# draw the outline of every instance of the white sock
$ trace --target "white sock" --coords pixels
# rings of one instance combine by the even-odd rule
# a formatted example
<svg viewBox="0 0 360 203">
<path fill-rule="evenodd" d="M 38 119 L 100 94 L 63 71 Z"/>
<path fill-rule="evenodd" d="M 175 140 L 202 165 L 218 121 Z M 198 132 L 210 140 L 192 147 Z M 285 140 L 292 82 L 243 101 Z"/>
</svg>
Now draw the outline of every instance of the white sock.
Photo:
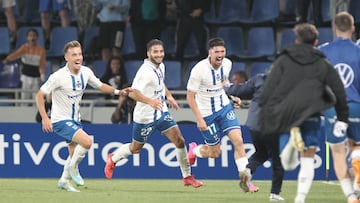
<svg viewBox="0 0 360 203">
<path fill-rule="evenodd" d="M 203 158 L 203 157 L 200 152 L 200 150 L 203 145 L 198 145 L 193 149 L 193 153 L 197 156 L 195 157 Z"/>
<path fill-rule="evenodd" d="M 73 155 L 69 164 L 70 167 L 76 168 L 81 161 L 82 161 L 85 156 L 85 155 L 88 151 L 89 150 L 85 148 L 78 144 L 75 148 L 74 151 Z"/>
<path fill-rule="evenodd" d="M 239 172 L 243 171 L 245 170 L 248 163 L 248 161 L 247 157 L 242 157 L 240 158 L 235 160 L 236 165 Z"/>
<path fill-rule="evenodd" d="M 116 163 L 121 160 L 128 157 L 128 156 L 132 154 L 130 150 L 130 143 L 128 143 L 121 145 L 117 150 L 116 148 L 115 152 L 113 152 L 112 161 Z"/>
<path fill-rule="evenodd" d="M 311 187 L 313 181 L 314 175 L 314 160 L 313 158 L 305 157 L 301 157 L 300 162 L 301 167 L 298 175 L 298 181 L 297 194 L 296 199 L 305 200 L 306 197 Z"/>
<path fill-rule="evenodd" d="M 71 177 L 66 169 L 67 169 L 67 168 L 70 163 L 71 158 L 69 155 L 64 165 L 62 174 L 60 179 L 63 181 L 67 181 L 71 180 Z"/>
<path fill-rule="evenodd" d="M 342 190 L 345 196 L 348 200 L 353 200 L 357 199 L 357 195 L 356 197 L 352 184 L 352 183 L 350 178 L 347 178 L 340 181 L 340 182 Z"/>
<path fill-rule="evenodd" d="M 180 168 L 182 173 L 182 177 L 184 178 L 191 175 L 191 168 L 189 163 L 187 159 L 187 151 L 185 147 L 183 148 L 177 148 L 177 159 L 179 163 Z"/>
<path fill-rule="evenodd" d="M 290 141 L 288 141 L 288 142 L 283 149 L 280 154 L 281 162 L 284 169 L 284 170 L 288 171 L 293 170 L 296 168 L 299 163 L 298 156 L 298 152 L 292 145 Z"/>
</svg>

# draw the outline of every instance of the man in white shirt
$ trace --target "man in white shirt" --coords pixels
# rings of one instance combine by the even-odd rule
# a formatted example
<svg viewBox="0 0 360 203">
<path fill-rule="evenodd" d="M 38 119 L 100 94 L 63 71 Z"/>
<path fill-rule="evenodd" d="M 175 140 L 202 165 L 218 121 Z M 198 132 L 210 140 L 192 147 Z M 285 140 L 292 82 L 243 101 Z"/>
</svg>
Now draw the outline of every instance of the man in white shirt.
<svg viewBox="0 0 360 203">
<path fill-rule="evenodd" d="M 41 87 L 36 96 L 36 103 L 42 119 L 42 128 L 44 132 L 54 132 L 68 141 L 69 156 L 66 161 L 61 178 L 58 182 L 58 188 L 66 190 L 70 192 L 80 192 L 74 188 L 70 182 L 71 178 L 77 185 L 84 185 L 84 182 L 78 170 L 78 165 L 92 145 L 93 140 L 82 128 L 80 116 L 80 102 L 87 84 L 102 91 L 110 94 L 123 95 L 127 95 L 132 88 L 128 88 L 121 90 L 115 89 L 108 85 L 103 83 L 96 77 L 91 69 L 82 65 L 83 59 L 81 44 L 77 41 L 69 41 L 64 48 L 64 57 L 66 61 L 66 65 L 55 72 L 48 79 Z M 51 94 L 52 105 L 51 114 L 51 121 L 46 112 L 44 100 L 45 96 Z"/>
<path fill-rule="evenodd" d="M 229 73 L 233 63 L 226 57 L 226 51 L 224 39 L 219 38 L 214 38 L 209 40 L 209 56 L 196 64 L 193 68 L 190 75 L 187 86 L 187 100 L 197 120 L 197 126 L 203 136 L 205 144 L 198 145 L 194 142 L 190 143 L 188 158 L 191 165 L 195 163 L 197 157 L 202 158 L 217 158 L 220 154 L 220 138 L 227 135 L 234 145 L 235 150 L 234 157 L 237 168 L 239 172 L 241 189 L 245 192 L 256 192 L 260 189 L 250 182 L 251 178 L 250 171 L 246 170 L 246 166 L 248 162 L 245 151 L 239 122 L 228 97 L 224 90 L 223 86 L 229 79 Z"/>
<path fill-rule="evenodd" d="M 179 107 L 171 93 L 164 84 L 165 68 L 163 61 L 165 55 L 163 42 L 157 39 L 153 39 L 147 43 L 147 54 L 148 58 L 144 60 L 144 62 L 139 69 L 136 74 L 132 84 L 132 91 L 129 95 L 132 99 L 136 100 L 136 104 L 133 115 L 133 129 L 132 142 L 124 144 L 121 146 L 114 152 L 108 155 L 107 162 L 104 171 L 106 178 L 111 179 L 117 162 L 128 157 L 129 155 L 140 153 L 147 140 L 155 131 L 157 129 L 171 141 L 175 145 L 177 153 L 177 159 L 179 163 L 182 174 L 184 186 L 201 187 L 203 183 L 195 179 L 191 174 L 191 168 L 187 158 L 187 151 L 184 138 L 176 122 L 169 113 L 165 100 L 166 98 L 172 108 L 178 109 Z"/>
</svg>

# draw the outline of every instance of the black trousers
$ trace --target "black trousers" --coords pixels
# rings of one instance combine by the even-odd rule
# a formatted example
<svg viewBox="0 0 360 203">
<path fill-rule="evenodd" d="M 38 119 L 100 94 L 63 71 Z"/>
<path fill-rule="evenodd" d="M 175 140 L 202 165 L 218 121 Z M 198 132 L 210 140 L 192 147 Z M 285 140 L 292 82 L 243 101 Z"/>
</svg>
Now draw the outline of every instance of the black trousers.
<svg viewBox="0 0 360 203">
<path fill-rule="evenodd" d="M 177 23 L 176 34 L 176 57 L 180 59 L 184 58 L 184 52 L 186 45 L 190 38 L 192 33 L 193 33 L 196 39 L 198 48 L 199 50 L 199 54 L 198 58 L 203 58 L 207 56 L 206 44 L 207 42 L 207 34 L 204 21 L 200 18 L 195 18 L 195 19 L 189 16 L 180 16 L 180 18 Z"/>
<path fill-rule="evenodd" d="M 279 155 L 279 141 L 277 136 L 263 135 L 261 132 L 250 130 L 252 141 L 255 147 L 256 151 L 250 158 L 247 166 L 251 171 L 253 175 L 257 168 L 270 158 L 271 158 L 272 162 L 272 180 L 271 193 L 279 194 L 281 191 L 284 176 L 284 172 Z"/>
</svg>

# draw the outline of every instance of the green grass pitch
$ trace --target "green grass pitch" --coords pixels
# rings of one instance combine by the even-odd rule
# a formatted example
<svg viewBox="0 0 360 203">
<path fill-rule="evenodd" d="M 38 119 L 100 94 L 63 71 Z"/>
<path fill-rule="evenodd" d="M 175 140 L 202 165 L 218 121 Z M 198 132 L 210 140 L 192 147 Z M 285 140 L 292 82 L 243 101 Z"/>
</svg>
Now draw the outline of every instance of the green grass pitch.
<svg viewBox="0 0 360 203">
<path fill-rule="evenodd" d="M 111 180 L 101 179 L 85 179 L 85 187 L 78 187 L 81 193 L 73 193 L 64 191 L 57 188 L 57 179 L 10 179 L 4 178 L 0 180 L 0 202 L 31 203 L 57 203 L 79 202 L 86 203 L 113 203 L 117 202 L 126 203 L 243 203 L 256 203 L 269 202 L 268 196 L 271 182 L 254 180 L 253 183 L 260 187 L 260 191 L 256 193 L 243 193 L 238 186 L 238 181 L 234 180 L 203 180 L 204 186 L 200 188 L 184 187 L 181 180 L 155 179 L 115 179 Z M 320 181 L 314 181 L 306 202 L 309 203 L 336 203 L 347 202 L 338 183 L 329 184 L 328 182 Z M 297 181 L 284 181 L 283 187 L 281 195 L 285 198 L 285 202 L 292 202 L 296 193 Z"/>
</svg>

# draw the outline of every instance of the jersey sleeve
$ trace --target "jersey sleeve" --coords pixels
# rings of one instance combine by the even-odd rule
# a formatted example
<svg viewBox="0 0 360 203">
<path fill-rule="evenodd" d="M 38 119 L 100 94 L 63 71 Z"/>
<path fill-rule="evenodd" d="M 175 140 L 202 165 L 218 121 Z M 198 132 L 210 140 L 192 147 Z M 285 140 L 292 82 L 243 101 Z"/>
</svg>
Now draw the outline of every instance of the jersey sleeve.
<svg viewBox="0 0 360 203">
<path fill-rule="evenodd" d="M 98 79 L 90 68 L 86 68 L 88 69 L 86 70 L 89 78 L 88 82 L 91 87 L 92 85 L 92 87 L 97 89 L 101 87 L 100 86 L 104 83 L 101 82 L 99 78 Z"/>
<path fill-rule="evenodd" d="M 147 85 L 148 78 L 146 77 L 148 74 L 146 70 L 141 68 L 140 68 L 136 74 L 133 80 L 132 84 L 132 88 L 135 89 L 139 90 L 140 91 L 144 90 Z"/>
<path fill-rule="evenodd" d="M 49 94 L 55 89 L 56 89 L 58 83 L 57 80 L 57 74 L 55 74 L 56 72 L 55 73 L 50 75 L 48 79 L 40 88 L 40 90 L 44 92 L 45 94 Z"/>
<path fill-rule="evenodd" d="M 187 85 L 187 90 L 195 92 L 197 92 L 199 89 L 201 81 L 201 75 L 199 69 L 198 67 L 197 69 L 197 64 L 192 70 L 190 74 L 190 75 Z"/>
</svg>

